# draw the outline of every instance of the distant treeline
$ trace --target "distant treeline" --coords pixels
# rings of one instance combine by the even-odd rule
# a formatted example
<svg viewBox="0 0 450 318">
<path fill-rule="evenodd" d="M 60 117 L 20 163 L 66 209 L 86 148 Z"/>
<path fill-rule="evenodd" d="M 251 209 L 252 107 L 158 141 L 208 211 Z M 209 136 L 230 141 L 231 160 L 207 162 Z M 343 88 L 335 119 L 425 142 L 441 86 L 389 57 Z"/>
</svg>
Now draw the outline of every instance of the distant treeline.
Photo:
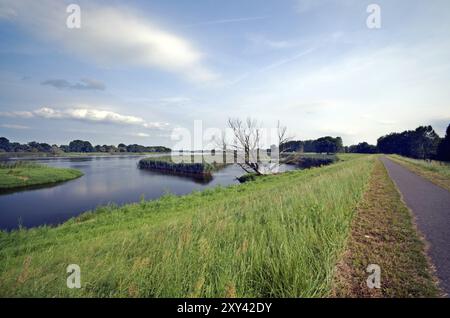
<svg viewBox="0 0 450 318">
<path fill-rule="evenodd" d="M 331 153 L 344 152 L 343 142 L 341 137 L 335 137 L 327 136 L 314 140 L 307 140 L 303 141 L 299 140 L 295 141 L 289 141 L 285 143 L 280 146 L 280 151 L 285 152 L 294 152 L 317 153 Z"/>
<path fill-rule="evenodd" d="M 40 152 L 56 154 L 72 152 L 87 153 L 97 152 L 106 153 L 111 153 L 128 152 L 133 153 L 156 152 L 170 152 L 172 149 L 161 146 L 144 146 L 136 144 L 126 145 L 122 143 L 116 146 L 112 145 L 99 145 L 93 146 L 89 141 L 77 140 L 72 141 L 67 145 L 50 145 L 46 143 L 30 142 L 26 144 L 22 144 L 15 142 L 10 142 L 6 137 L 0 137 L 0 152 Z"/>
<path fill-rule="evenodd" d="M 347 148 L 347 152 L 358 153 L 374 153 L 397 154 L 418 159 L 432 159 L 446 161 L 450 161 L 450 124 L 447 128 L 445 138 L 441 138 L 434 130 L 431 126 L 421 126 L 414 130 L 410 130 L 399 133 L 392 133 L 378 138 L 377 145 L 370 145 L 365 142 Z"/>
<path fill-rule="evenodd" d="M 431 126 L 421 126 L 414 130 L 410 130 L 399 133 L 392 133 L 378 138 L 377 145 L 371 145 L 365 142 L 350 146 L 343 146 L 341 137 L 324 137 L 314 140 L 308 140 L 302 141 L 300 140 L 287 142 L 281 145 L 280 150 L 287 152 L 322 153 L 337 153 L 341 152 L 352 153 L 364 153 L 369 154 L 376 153 L 397 154 L 413 158 L 422 159 L 432 159 L 446 161 L 450 161 L 450 124 L 447 128 L 445 138 L 441 138 L 434 130 Z"/>
</svg>

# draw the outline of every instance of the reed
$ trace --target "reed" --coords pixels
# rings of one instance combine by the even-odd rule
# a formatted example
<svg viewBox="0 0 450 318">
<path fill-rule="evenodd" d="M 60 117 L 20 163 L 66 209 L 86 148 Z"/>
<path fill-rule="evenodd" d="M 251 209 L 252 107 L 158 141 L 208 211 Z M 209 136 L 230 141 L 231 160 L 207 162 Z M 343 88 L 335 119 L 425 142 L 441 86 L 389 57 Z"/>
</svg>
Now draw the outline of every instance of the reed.
<svg viewBox="0 0 450 318">
<path fill-rule="evenodd" d="M 201 175 L 211 175 L 212 172 L 221 169 L 226 165 L 214 162 L 208 163 L 202 155 L 200 159 L 193 155 L 194 156 L 183 156 L 177 159 L 178 162 L 174 162 L 170 156 L 166 156 L 150 158 L 144 158 L 139 161 L 138 166 L 141 169 L 146 169 L 153 170 L 178 174 Z"/>
</svg>

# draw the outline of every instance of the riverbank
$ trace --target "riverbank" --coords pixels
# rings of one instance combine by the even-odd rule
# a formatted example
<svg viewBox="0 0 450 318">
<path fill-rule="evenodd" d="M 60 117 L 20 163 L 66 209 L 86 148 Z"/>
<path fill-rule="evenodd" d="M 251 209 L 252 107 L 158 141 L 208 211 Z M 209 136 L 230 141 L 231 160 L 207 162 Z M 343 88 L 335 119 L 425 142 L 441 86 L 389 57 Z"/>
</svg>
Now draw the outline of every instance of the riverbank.
<svg viewBox="0 0 450 318">
<path fill-rule="evenodd" d="M 84 214 L 54 228 L 44 227 L 0 233 L 0 296 L 67 297 L 326 297 L 331 295 L 337 264 L 342 258 L 350 231 L 354 215 L 367 190 L 377 160 L 377 156 L 357 156 L 345 155 L 344 160 L 332 165 L 304 170 L 297 170 L 262 178 L 253 182 L 225 188 L 219 187 L 183 196 L 167 195 L 160 199 L 121 206 L 106 206 Z M 82 286 L 79 290 L 66 288 L 66 269 L 69 264 L 80 265 Z"/>
<path fill-rule="evenodd" d="M 20 189 L 33 186 L 48 185 L 70 180 L 80 177 L 84 174 L 80 171 L 75 169 L 59 168 L 55 168 L 44 165 L 21 162 L 0 163 L 0 191 L 8 191 L 16 189 Z"/>
</svg>

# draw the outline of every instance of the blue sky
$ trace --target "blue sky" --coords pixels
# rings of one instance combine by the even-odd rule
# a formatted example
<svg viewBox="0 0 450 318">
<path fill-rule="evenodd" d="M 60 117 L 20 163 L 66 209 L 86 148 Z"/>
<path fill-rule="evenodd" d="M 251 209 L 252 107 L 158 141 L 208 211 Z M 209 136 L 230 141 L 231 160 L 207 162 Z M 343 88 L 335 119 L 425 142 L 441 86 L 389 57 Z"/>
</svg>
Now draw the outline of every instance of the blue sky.
<svg viewBox="0 0 450 318">
<path fill-rule="evenodd" d="M 270 1 L 244 0 L 214 1 L 210 0 L 182 1 L 30 1 L 0 0 L 0 135 L 15 141 L 25 142 L 33 140 L 61 144 L 77 138 L 89 140 L 96 144 L 116 144 L 120 142 L 171 146 L 176 142 L 169 137 L 177 128 L 193 129 L 193 120 L 202 120 L 204 127 L 224 128 L 229 117 L 255 117 L 266 127 L 274 127 L 278 119 L 289 128 L 290 135 L 300 139 L 309 139 L 327 135 L 342 136 L 346 145 L 364 141 L 375 143 L 378 137 L 389 132 L 415 128 L 420 125 L 431 124 L 441 136 L 450 121 L 450 2 L 445 0 L 426 1 L 300 0 Z M 72 2 L 81 7 L 81 29 L 66 28 L 66 8 Z M 381 29 L 369 29 L 366 25 L 367 5 L 377 3 L 381 9 Z"/>
</svg>

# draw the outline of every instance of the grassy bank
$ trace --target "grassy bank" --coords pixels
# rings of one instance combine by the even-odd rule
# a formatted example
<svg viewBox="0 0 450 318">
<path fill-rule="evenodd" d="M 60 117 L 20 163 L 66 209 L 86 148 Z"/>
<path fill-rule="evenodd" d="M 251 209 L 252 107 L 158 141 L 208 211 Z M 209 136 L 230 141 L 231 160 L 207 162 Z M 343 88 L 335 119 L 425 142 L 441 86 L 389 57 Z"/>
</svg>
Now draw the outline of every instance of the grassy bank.
<svg viewBox="0 0 450 318">
<path fill-rule="evenodd" d="M 75 169 L 57 168 L 49 167 L 49 166 L 25 162 L 9 162 L 0 164 L 0 190 L 11 190 L 17 188 L 22 188 L 32 186 L 42 185 L 55 183 L 70 180 L 82 176 L 82 172 Z"/>
<path fill-rule="evenodd" d="M 91 213 L 87 213 L 56 228 L 43 227 L 29 230 L 21 230 L 0 234 L 0 296 L 45 296 L 156 297 L 166 296 L 213 297 L 252 296 L 269 297 L 319 297 L 329 295 L 336 263 L 345 245 L 354 211 L 364 192 L 375 162 L 375 156 L 365 156 L 347 160 L 333 165 L 271 176 L 243 185 L 215 189 L 180 197 L 166 196 L 158 200 L 117 207 L 103 207 Z M 66 284 L 66 269 L 69 264 L 78 264 L 81 269 L 82 289 L 67 289 Z"/>
<path fill-rule="evenodd" d="M 333 294 L 339 297 L 435 297 L 440 295 L 431 272 L 431 267 L 427 261 L 424 244 L 418 234 L 409 211 L 401 199 L 400 195 L 382 163 L 378 161 L 363 200 L 360 204 L 354 218 L 350 236 L 344 257 L 337 266 Z M 368 289 L 366 281 L 369 274 L 365 270 L 369 264 L 378 264 L 381 269 L 381 289 Z"/>
<path fill-rule="evenodd" d="M 389 155 L 389 158 L 400 164 L 404 166 L 415 173 L 444 188 L 450 191 L 450 163 L 443 162 L 439 161 L 430 161 L 420 160 L 404 157 L 397 155 Z"/>
<path fill-rule="evenodd" d="M 300 153 L 296 154 L 291 154 L 283 156 L 281 162 L 288 164 L 292 164 L 305 169 L 313 167 L 318 167 L 324 165 L 328 165 L 337 162 L 340 158 L 336 155 L 314 154 L 307 154 Z"/>
</svg>

